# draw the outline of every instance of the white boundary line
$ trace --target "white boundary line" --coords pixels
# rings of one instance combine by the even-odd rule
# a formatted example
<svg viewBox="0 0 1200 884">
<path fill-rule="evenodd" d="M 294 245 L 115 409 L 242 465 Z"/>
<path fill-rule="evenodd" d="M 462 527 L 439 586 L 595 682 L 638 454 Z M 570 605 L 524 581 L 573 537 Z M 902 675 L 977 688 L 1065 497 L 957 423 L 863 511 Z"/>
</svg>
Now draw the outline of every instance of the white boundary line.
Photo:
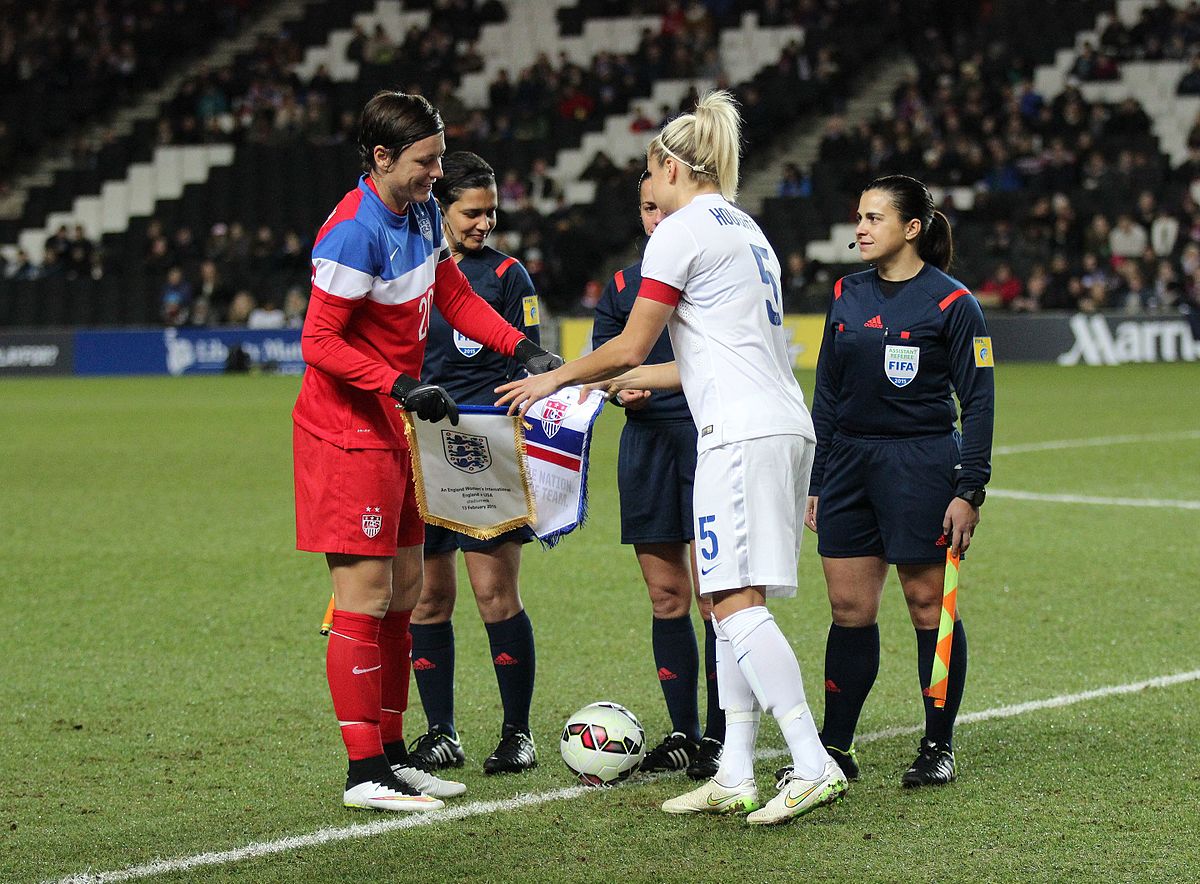
<svg viewBox="0 0 1200 884">
<path fill-rule="evenodd" d="M 1050 494 L 1011 490 L 989 488 L 987 492 L 989 497 L 1042 502 L 1109 506 L 1153 508 L 1170 508 L 1188 510 L 1200 510 L 1200 501 L 1148 498 L 1100 497 L 1069 494 Z"/>
<path fill-rule="evenodd" d="M 255 842 L 237 849 L 205 853 L 169 860 L 161 860 L 116 871 L 96 873 L 83 872 L 60 879 L 58 884 L 107 884 L 232 863 L 345 840 L 368 837 L 460 819 L 529 807 L 600 792 L 583 786 L 575 786 L 499 800 L 470 802 L 432 813 L 415 814 L 338 828 L 324 828 L 312 833 L 266 842 Z M 1045 709 L 1059 708 L 1082 702 L 1200 680 L 1200 669 L 1146 680 L 1005 706 L 959 715 L 958 723 L 963 724 L 1007 718 Z M 919 725 L 891 728 L 863 735 L 856 741 L 866 743 L 921 732 Z M 760 758 L 780 757 L 785 751 L 776 749 L 757 753 Z"/>
<path fill-rule="evenodd" d="M 1200 439 L 1200 430 L 1191 430 L 1153 434 L 1131 435 L 1122 435 L 1064 440 L 1056 440 L 994 447 L 992 451 L 993 455 L 1000 455 L 1088 447 L 1102 447 L 1111 445 L 1150 442 L 1161 442 Z"/>
</svg>

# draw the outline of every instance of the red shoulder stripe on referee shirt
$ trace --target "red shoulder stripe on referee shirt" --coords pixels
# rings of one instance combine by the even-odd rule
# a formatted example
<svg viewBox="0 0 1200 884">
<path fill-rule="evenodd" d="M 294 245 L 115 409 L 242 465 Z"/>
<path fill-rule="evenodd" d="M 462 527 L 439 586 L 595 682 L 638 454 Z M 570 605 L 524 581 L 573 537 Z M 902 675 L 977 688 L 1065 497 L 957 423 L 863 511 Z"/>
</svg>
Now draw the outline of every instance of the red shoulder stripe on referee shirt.
<svg viewBox="0 0 1200 884">
<path fill-rule="evenodd" d="M 952 303 L 970 292 L 966 288 L 961 288 L 954 291 L 941 300 L 939 304 L 940 311 L 945 311 Z"/>
<path fill-rule="evenodd" d="M 835 283 L 834 290 L 834 301 L 840 298 L 842 294 L 842 290 L 843 278 L 839 278 Z"/>
<path fill-rule="evenodd" d="M 637 297 L 644 297 L 673 307 L 677 306 L 682 293 L 679 289 L 656 280 L 643 277 Z"/>
<path fill-rule="evenodd" d="M 498 278 L 502 278 L 505 273 L 517 260 L 513 257 L 507 257 L 501 264 L 496 267 L 495 274 Z"/>
<path fill-rule="evenodd" d="M 623 270 L 618 270 L 614 275 L 614 279 L 616 286 L 617 292 L 623 292 L 626 286 Z"/>
</svg>

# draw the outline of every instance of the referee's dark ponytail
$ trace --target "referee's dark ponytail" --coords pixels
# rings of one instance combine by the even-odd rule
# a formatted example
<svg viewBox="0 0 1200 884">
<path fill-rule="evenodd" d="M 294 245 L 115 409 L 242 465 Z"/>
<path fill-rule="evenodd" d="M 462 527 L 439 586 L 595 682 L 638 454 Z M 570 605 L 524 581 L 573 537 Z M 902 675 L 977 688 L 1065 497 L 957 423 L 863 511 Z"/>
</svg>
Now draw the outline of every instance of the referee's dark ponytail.
<svg viewBox="0 0 1200 884">
<path fill-rule="evenodd" d="M 941 211 L 934 210 L 928 227 L 923 229 L 918 238 L 918 252 L 921 258 L 944 272 L 948 272 L 953 261 L 954 255 L 953 237 L 949 221 Z"/>
<path fill-rule="evenodd" d="M 945 272 L 949 271 L 954 255 L 953 239 L 949 221 L 943 213 L 936 209 L 932 195 L 924 184 L 916 179 L 905 175 L 890 175 L 875 179 L 862 191 L 877 190 L 888 193 L 903 223 L 916 219 L 922 223 L 916 242 L 917 251 L 922 260 Z"/>
</svg>

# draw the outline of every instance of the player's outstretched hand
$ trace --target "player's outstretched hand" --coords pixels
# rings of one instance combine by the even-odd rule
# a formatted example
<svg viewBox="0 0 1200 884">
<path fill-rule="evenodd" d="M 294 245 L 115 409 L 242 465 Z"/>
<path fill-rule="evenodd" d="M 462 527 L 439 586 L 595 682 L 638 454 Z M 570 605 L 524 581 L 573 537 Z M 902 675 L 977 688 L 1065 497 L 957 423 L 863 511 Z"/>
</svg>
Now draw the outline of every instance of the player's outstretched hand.
<svg viewBox="0 0 1200 884">
<path fill-rule="evenodd" d="M 535 402 L 548 396 L 565 386 L 559 379 L 555 370 L 544 373 L 528 376 L 496 387 L 494 392 L 501 394 L 495 405 L 499 406 L 508 405 L 508 415 L 519 414 L 522 418 Z"/>
<path fill-rule="evenodd" d="M 514 352 L 514 356 L 523 366 L 529 375 L 542 374 L 560 367 L 564 364 L 563 358 L 542 348 L 529 339 L 524 337 L 517 345 Z"/>
<path fill-rule="evenodd" d="M 402 374 L 394 383 L 391 393 L 392 398 L 396 399 L 404 409 L 423 421 L 436 422 L 448 417 L 452 425 L 457 426 L 459 422 L 459 412 L 456 404 L 446 390 L 439 386 L 425 383 L 406 375 Z"/>
</svg>

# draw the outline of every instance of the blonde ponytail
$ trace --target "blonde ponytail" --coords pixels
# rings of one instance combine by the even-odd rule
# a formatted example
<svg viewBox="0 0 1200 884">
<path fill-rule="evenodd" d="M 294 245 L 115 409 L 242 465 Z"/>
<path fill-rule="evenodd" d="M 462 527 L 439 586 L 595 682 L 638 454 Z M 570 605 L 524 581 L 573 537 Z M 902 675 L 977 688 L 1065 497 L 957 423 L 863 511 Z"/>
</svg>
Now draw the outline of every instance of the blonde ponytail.
<svg viewBox="0 0 1200 884">
<path fill-rule="evenodd" d="M 723 197 L 730 202 L 736 200 L 738 189 L 741 121 L 736 102 L 728 91 L 714 90 L 706 93 L 698 100 L 695 113 L 682 115 L 668 123 L 648 147 L 648 156 L 660 163 L 669 155 L 688 168 L 693 181 L 706 179 L 716 183 Z"/>
</svg>

